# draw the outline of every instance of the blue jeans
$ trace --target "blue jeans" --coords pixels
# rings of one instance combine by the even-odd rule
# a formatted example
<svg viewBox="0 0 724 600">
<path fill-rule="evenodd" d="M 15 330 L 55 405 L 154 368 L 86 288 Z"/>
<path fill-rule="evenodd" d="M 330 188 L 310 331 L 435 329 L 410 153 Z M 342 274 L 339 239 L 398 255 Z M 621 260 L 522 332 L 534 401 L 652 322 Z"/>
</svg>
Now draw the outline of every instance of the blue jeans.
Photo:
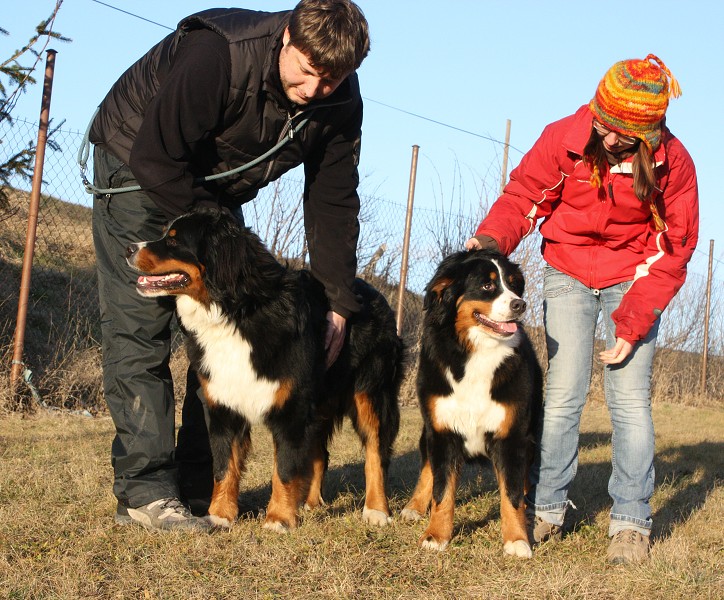
<svg viewBox="0 0 724 600">
<path fill-rule="evenodd" d="M 547 265 L 544 274 L 544 316 L 549 364 L 546 381 L 545 401 L 536 459 L 531 472 L 532 491 L 528 499 L 536 514 L 550 523 L 561 525 L 569 502 L 568 491 L 577 469 L 580 420 L 590 385 L 596 325 L 600 313 L 603 319 L 607 348 L 615 344 L 615 328 L 611 315 L 632 283 L 626 282 L 603 289 L 590 289 L 571 277 Z M 647 337 L 636 345 L 631 355 L 621 365 L 605 365 L 604 370 L 604 391 L 612 422 L 613 468 L 608 488 L 613 504 L 610 516 L 609 536 L 623 529 L 635 529 L 646 536 L 650 533 L 652 522 L 649 502 L 654 486 L 654 434 L 650 397 L 650 381 L 659 323 L 658 319 Z"/>
</svg>

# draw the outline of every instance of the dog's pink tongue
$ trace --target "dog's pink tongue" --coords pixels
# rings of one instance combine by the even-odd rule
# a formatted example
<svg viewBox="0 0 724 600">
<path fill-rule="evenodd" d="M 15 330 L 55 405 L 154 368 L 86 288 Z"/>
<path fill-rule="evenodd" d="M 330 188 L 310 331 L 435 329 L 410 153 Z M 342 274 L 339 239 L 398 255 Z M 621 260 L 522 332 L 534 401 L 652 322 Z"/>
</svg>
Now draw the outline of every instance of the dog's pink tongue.
<svg viewBox="0 0 724 600">
<path fill-rule="evenodd" d="M 517 331 L 518 326 L 516 322 L 512 321 L 513 322 L 502 322 L 498 323 L 499 329 L 503 332 L 511 334 Z"/>
</svg>

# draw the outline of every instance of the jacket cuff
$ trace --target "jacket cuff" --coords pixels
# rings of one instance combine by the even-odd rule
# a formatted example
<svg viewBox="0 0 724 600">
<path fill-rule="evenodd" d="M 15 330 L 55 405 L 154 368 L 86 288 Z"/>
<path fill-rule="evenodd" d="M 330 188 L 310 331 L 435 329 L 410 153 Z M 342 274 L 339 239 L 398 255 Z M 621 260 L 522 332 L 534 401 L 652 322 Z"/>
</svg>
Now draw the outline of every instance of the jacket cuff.
<svg viewBox="0 0 724 600">
<path fill-rule="evenodd" d="M 330 309 L 346 319 L 348 319 L 354 314 L 360 312 L 362 308 L 361 297 L 351 291 L 349 293 L 336 295 L 338 296 L 333 299 L 328 296 L 330 305 Z"/>
<path fill-rule="evenodd" d="M 348 319 L 354 313 L 346 308 L 338 305 L 333 305 L 329 306 L 331 310 L 346 319 Z"/>
</svg>

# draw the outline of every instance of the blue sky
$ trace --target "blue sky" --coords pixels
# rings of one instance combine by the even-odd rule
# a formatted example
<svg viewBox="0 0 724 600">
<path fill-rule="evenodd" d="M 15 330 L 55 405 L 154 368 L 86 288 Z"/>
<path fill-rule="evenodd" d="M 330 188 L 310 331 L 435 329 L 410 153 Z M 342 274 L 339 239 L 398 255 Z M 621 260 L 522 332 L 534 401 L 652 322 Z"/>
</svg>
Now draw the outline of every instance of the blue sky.
<svg viewBox="0 0 724 600">
<path fill-rule="evenodd" d="M 724 197 L 721 186 L 724 158 L 724 117 L 720 108 L 724 102 L 724 2 L 647 1 L 588 4 L 558 1 L 408 0 L 357 0 L 369 20 L 373 49 L 359 71 L 365 105 L 361 171 L 363 179 L 361 192 L 406 204 L 413 144 L 420 146 L 415 206 L 456 208 L 461 201 L 473 206 L 481 194 L 492 199 L 499 188 L 506 120 L 512 121 L 508 174 L 547 124 L 569 114 L 590 100 L 602 75 L 615 61 L 655 54 L 665 62 L 680 83 L 684 95 L 670 102 L 667 123 L 692 154 L 699 176 L 701 223 L 700 242 L 692 270 L 705 274 L 710 238 L 715 240 L 715 266 L 724 261 L 724 238 L 719 221 Z M 57 54 L 51 114 L 55 120 L 66 119 L 65 128 L 83 131 L 94 110 L 116 78 L 169 30 L 90 0 L 64 0 L 55 28 L 74 42 L 53 44 Z M 53 0 L 32 0 L 5 7 L 0 25 L 12 35 L 0 37 L 0 57 L 4 58 L 28 40 L 34 26 L 51 12 Z M 187 0 L 103 0 L 109 4 L 171 28 L 187 14 L 222 4 Z M 14 115 L 35 120 L 39 114 L 40 86 L 34 87 L 19 102 Z M 234 5 L 254 9 L 275 11 L 291 8 L 295 0 L 244 1 Z"/>
</svg>

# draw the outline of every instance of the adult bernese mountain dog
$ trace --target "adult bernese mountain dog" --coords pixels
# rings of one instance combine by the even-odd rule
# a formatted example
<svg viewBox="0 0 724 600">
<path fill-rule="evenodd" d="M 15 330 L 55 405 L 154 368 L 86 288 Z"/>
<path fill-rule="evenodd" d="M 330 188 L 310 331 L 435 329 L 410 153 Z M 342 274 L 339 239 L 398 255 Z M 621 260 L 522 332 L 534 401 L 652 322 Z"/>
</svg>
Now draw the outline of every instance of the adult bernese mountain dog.
<svg viewBox="0 0 724 600">
<path fill-rule="evenodd" d="M 518 266 L 496 252 L 479 250 L 451 254 L 443 260 L 426 288 L 423 306 L 423 328 L 417 380 L 417 391 L 424 423 L 420 444 L 421 469 L 417 485 L 401 516 L 406 520 L 420 520 L 431 504 L 430 522 L 419 543 L 424 548 L 444 550 L 452 538 L 455 493 L 463 462 L 490 459 L 499 484 L 504 552 L 528 559 L 532 554 L 526 530 L 524 494 L 527 490 L 528 468 L 532 459 L 534 433 L 542 401 L 542 372 L 529 339 L 519 322 L 526 309 L 523 295 L 524 279 Z"/>
<path fill-rule="evenodd" d="M 178 319 L 188 336 L 187 348 L 190 362 L 198 375 L 208 408 L 214 476 L 214 486 L 208 519 L 216 525 L 229 528 L 238 516 L 239 485 L 249 451 L 251 426 L 262 423 L 271 430 L 274 446 L 272 489 L 263 527 L 282 532 L 297 527 L 299 505 L 314 507 L 323 504 L 322 485 L 328 462 L 327 444 L 346 414 L 350 417 L 365 449 L 366 491 L 363 518 L 367 523 L 383 526 L 392 521 L 384 484 L 399 423 L 398 391 L 401 380 L 402 341 L 397 335 L 394 314 L 382 294 L 358 278 L 353 286 L 362 303 L 362 311 L 348 319 L 345 345 L 335 363 L 326 370 L 324 342 L 329 304 L 321 284 L 307 271 L 292 269 L 279 263 L 251 230 L 221 211 L 207 209 L 186 214 L 172 221 L 161 239 L 131 244 L 127 249 L 127 263 L 138 272 L 137 291 L 145 297 L 175 296 Z"/>
</svg>

